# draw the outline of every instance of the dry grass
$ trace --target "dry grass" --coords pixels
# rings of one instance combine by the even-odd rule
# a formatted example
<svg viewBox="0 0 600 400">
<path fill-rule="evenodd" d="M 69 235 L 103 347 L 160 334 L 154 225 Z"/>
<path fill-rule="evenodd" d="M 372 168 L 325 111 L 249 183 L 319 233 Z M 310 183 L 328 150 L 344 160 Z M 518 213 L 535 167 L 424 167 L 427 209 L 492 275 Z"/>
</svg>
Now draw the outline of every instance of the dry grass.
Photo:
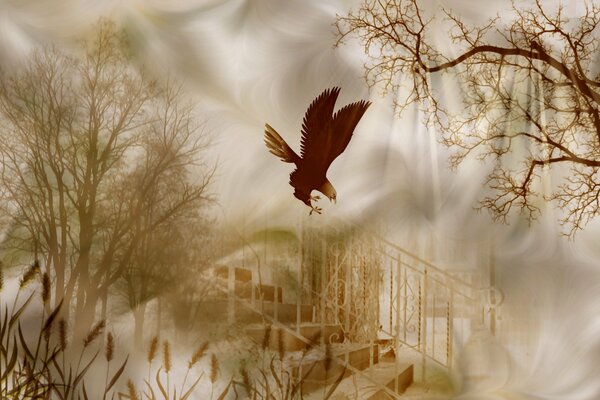
<svg viewBox="0 0 600 400">
<path fill-rule="evenodd" d="M 269 352 L 268 345 L 273 334 L 272 326 L 267 325 L 265 329 L 263 339 L 260 347 L 262 363 L 251 369 L 244 365 L 240 366 L 239 373 L 240 381 L 232 380 L 233 386 L 237 398 L 298 400 L 305 398 L 302 390 L 303 384 L 319 362 L 311 363 L 303 372 L 300 368 L 294 373 L 293 369 L 285 361 L 285 348 L 281 329 L 277 329 L 277 352 Z M 314 336 L 309 338 L 308 342 L 298 363 L 302 365 L 308 353 L 319 345 L 321 337 L 321 332 L 317 332 Z M 345 368 L 335 382 L 329 389 L 322 399 L 326 400 L 331 397 L 346 373 Z M 330 366 L 332 362 L 332 356 L 330 346 L 325 344 L 326 365 Z"/>
<path fill-rule="evenodd" d="M 10 400 L 53 398 L 62 400 L 100 398 L 97 393 L 88 393 L 85 380 L 89 372 L 105 365 L 105 377 L 101 399 L 162 400 L 189 400 L 204 379 L 206 384 L 211 387 L 210 399 L 223 400 L 230 394 L 236 398 L 297 400 L 303 398 L 302 383 L 313 369 L 316 363 L 307 368 L 299 376 L 295 376 L 284 363 L 285 351 L 281 329 L 277 330 L 277 350 L 274 354 L 267 349 L 274 333 L 271 327 L 266 328 L 261 347 L 263 358 L 263 367 L 250 368 L 243 364 L 236 375 L 230 378 L 222 375 L 218 353 L 211 351 L 209 342 L 202 342 L 189 356 L 186 362 L 187 369 L 181 381 L 172 381 L 177 377 L 171 342 L 162 340 L 162 357 L 158 357 L 160 338 L 155 337 L 149 341 L 145 357 L 148 365 L 148 377 L 139 382 L 129 379 L 119 388 L 119 382 L 124 375 L 128 360 L 113 366 L 118 342 L 103 319 L 95 323 L 82 341 L 70 339 L 69 322 L 60 315 L 62 303 L 52 310 L 42 307 L 43 316 L 38 332 L 24 331 L 20 321 L 34 302 L 38 301 L 43 306 L 48 305 L 51 291 L 51 281 L 48 275 L 40 273 L 39 264 L 33 263 L 25 272 L 19 283 L 19 288 L 11 309 L 6 304 L 0 315 L 0 398 Z M 302 358 L 320 343 L 320 334 L 311 338 L 303 353 Z M 24 288 L 32 284 L 34 280 L 38 280 L 40 295 L 36 296 L 36 290 L 26 292 Z M 78 352 L 78 363 L 72 364 L 72 356 Z M 337 385 L 333 386 L 324 399 L 330 398 Z M 23 301 L 19 301 L 19 296 L 27 296 Z M 325 351 L 330 357 L 330 352 L 326 347 Z"/>
<path fill-rule="evenodd" d="M 67 323 L 63 318 L 59 319 L 58 335 L 51 335 L 62 306 L 62 301 L 50 313 L 46 313 L 50 290 L 50 280 L 47 274 L 40 275 L 39 263 L 35 262 L 25 271 L 19 282 L 19 288 L 10 312 L 7 304 L 0 312 L 0 398 L 9 400 L 34 399 L 89 399 L 85 386 L 85 377 L 92 366 L 98 360 L 97 356 L 100 350 L 92 348 L 92 344 L 101 333 L 105 326 L 104 322 L 99 323 L 86 336 L 83 348 L 75 349 L 70 348 L 67 338 L 68 334 Z M 44 307 L 40 326 L 37 331 L 30 328 L 24 331 L 22 321 L 33 304 L 36 290 L 29 293 L 24 301 L 19 301 L 20 295 L 25 295 L 24 288 L 33 282 L 38 275 L 40 279 L 41 293 L 40 299 Z M 127 361 L 126 359 L 114 374 L 111 374 L 107 364 L 107 376 L 103 398 L 107 396 L 117 382 L 124 371 Z M 80 350 L 79 361 L 75 369 L 71 364 L 66 352 Z"/>
</svg>

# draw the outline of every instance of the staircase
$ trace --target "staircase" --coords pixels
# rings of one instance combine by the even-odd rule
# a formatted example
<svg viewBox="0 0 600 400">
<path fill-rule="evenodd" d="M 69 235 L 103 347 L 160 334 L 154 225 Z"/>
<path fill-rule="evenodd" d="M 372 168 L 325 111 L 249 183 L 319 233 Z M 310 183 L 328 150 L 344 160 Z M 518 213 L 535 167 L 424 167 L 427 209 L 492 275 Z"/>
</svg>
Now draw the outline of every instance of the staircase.
<svg viewBox="0 0 600 400">
<path fill-rule="evenodd" d="M 371 399 L 387 399 L 399 397 L 413 381 L 413 365 L 400 363 L 393 358 L 382 359 L 377 338 L 372 338 L 368 343 L 352 343 L 345 334 L 342 324 L 325 323 L 323 318 L 319 319 L 318 305 L 283 303 L 284 295 L 282 288 L 265 284 L 256 284 L 251 269 L 221 266 L 214 269 L 213 274 L 217 291 L 207 299 L 203 300 L 206 320 L 223 320 L 224 316 L 231 322 L 243 325 L 246 334 L 254 343 L 285 355 L 290 375 L 297 381 L 301 381 L 301 397 L 307 399 L 322 399 L 332 386 L 336 385 L 334 398 Z"/>
<path fill-rule="evenodd" d="M 486 298 L 497 292 L 493 287 L 484 286 L 475 269 L 457 274 L 433 264 L 373 232 L 360 230 L 335 232 L 303 229 L 298 241 L 268 254 L 284 254 L 288 259 L 267 258 L 266 234 L 263 251 L 256 251 L 247 243 L 251 260 L 242 252 L 232 253 L 223 260 L 224 266 L 213 268 L 215 294 L 204 298 L 204 315 L 208 320 L 227 321 L 241 327 L 249 341 L 277 357 L 281 370 L 298 382 L 301 398 L 322 399 L 331 394 L 333 399 L 447 398 L 449 372 L 455 363 L 454 347 L 463 345 L 470 335 L 472 326 L 494 326 L 495 314 Z M 261 265 L 279 265 L 286 265 L 285 289 L 275 283 L 278 269 L 268 269 L 261 274 Z"/>
</svg>

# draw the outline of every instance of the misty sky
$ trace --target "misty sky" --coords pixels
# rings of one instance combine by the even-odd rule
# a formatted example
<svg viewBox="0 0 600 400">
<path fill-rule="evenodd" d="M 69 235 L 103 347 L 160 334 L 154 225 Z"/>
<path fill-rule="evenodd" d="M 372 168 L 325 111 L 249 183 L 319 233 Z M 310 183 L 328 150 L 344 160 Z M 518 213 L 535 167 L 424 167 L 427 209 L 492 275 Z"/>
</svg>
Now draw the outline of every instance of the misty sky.
<svg viewBox="0 0 600 400">
<path fill-rule="evenodd" d="M 338 107 L 363 98 L 373 102 L 357 128 L 347 151 L 333 163 L 328 175 L 338 192 L 338 205 L 322 202 L 325 218 L 346 216 L 357 221 L 383 215 L 399 225 L 424 224 L 438 228 L 450 235 L 497 235 L 498 263 L 513 306 L 526 298 L 534 303 L 543 328 L 540 353 L 532 356 L 534 367 L 540 369 L 521 383 L 523 392 L 571 393 L 590 387 L 598 375 L 600 348 L 600 298 L 598 222 L 593 223 L 571 243 L 561 238 L 551 209 L 547 210 L 548 218 L 529 228 L 514 223 L 507 227 L 493 226 L 485 213 L 477 215 L 472 208 L 481 197 L 485 166 L 469 161 L 456 173 L 447 170 L 447 151 L 436 144 L 435 132 L 423 128 L 417 111 L 409 110 L 400 119 L 395 117 L 390 98 L 381 97 L 377 89 L 369 90 L 362 77 L 364 56 L 355 42 L 335 49 L 334 24 L 336 13 L 343 14 L 358 2 L 337 0 L 188 0 L 140 1 L 108 0 L 16 1 L 0 0 L 0 66 L 17 69 L 31 49 L 43 43 L 75 49 L 75 39 L 85 33 L 101 15 L 117 19 L 126 29 L 136 45 L 136 58 L 159 74 L 171 73 L 183 80 L 206 119 L 206 129 L 214 139 L 211 156 L 220 166 L 213 190 L 228 221 L 285 226 L 308 214 L 308 209 L 294 198 L 288 181 L 291 168 L 268 153 L 262 139 L 265 121 L 278 130 L 294 149 L 298 150 L 301 121 L 307 106 L 324 88 L 342 86 Z M 442 4 L 472 22 L 484 21 L 498 12 L 503 16 L 510 1 L 447 0 L 443 2 L 423 1 L 436 10 Z M 568 13 L 577 14 L 580 0 L 564 1 Z M 442 30 L 437 39 L 442 46 L 449 43 Z M 551 380 L 559 372 L 563 380 Z"/>
</svg>

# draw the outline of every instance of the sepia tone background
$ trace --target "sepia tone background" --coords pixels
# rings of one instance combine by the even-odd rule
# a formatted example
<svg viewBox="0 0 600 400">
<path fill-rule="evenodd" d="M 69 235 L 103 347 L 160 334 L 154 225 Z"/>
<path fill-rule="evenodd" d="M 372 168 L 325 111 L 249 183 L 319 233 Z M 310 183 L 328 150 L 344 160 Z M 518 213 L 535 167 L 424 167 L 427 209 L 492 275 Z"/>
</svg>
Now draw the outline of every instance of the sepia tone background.
<svg viewBox="0 0 600 400">
<path fill-rule="evenodd" d="M 262 138 L 265 121 L 274 126 L 295 150 L 299 148 L 299 132 L 305 108 L 326 87 L 341 86 L 340 105 L 365 98 L 373 103 L 361 121 L 346 152 L 333 163 L 328 175 L 338 191 L 338 205 L 323 204 L 324 215 L 312 216 L 326 227 L 342 220 L 364 225 L 385 221 L 390 240 L 401 243 L 415 238 L 444 249 L 458 243 L 468 253 L 493 248 L 496 279 L 504 294 L 502 318 L 528 334 L 529 347 L 482 343 L 472 361 L 467 357 L 462 365 L 465 374 L 484 363 L 497 379 L 478 389 L 482 394 L 492 390 L 497 399 L 528 395 L 544 398 L 594 398 L 600 391 L 597 377 L 600 367 L 600 330 L 597 316 L 600 311 L 599 222 L 595 219 L 573 237 L 564 237 L 556 218 L 561 212 L 543 204 L 543 215 L 531 224 L 516 215 L 505 225 L 493 222 L 486 212 L 477 213 L 473 208 L 486 191 L 484 182 L 489 166 L 476 160 L 467 160 L 455 172 L 448 169 L 449 150 L 438 143 L 435 129 L 425 127 L 418 107 L 406 110 L 399 119 L 395 113 L 392 94 L 382 96 L 377 88 L 368 88 L 363 78 L 365 58 L 361 44 L 351 40 L 336 48 L 335 19 L 360 3 L 352 1 L 216 1 L 183 0 L 179 1 L 1 1 L 0 6 L 0 66 L 5 70 L 20 70 L 30 51 L 40 45 L 53 45 L 68 51 L 77 51 L 77 40 L 89 33 L 99 17 L 113 18 L 133 42 L 133 60 L 161 78 L 171 74 L 184 82 L 186 93 L 202 116 L 203 128 L 212 139 L 208 158 L 218 166 L 209 190 L 216 200 L 206 213 L 221 227 L 243 233 L 271 229 L 294 229 L 306 218 L 307 210 L 293 196 L 288 184 L 289 167 L 275 160 L 266 150 Z M 499 13 L 501 19 L 510 12 L 506 1 L 451 0 L 422 4 L 432 14 L 442 6 L 451 9 L 467 22 L 480 23 Z M 582 10 L 580 1 L 564 1 L 565 13 L 577 16 Z M 442 24 L 434 39 L 442 49 L 451 45 Z M 441 84 L 441 91 L 460 98 L 461 88 Z M 444 255 L 426 254 L 435 261 L 445 262 Z M 552 9 L 554 2 L 543 2 Z"/>
</svg>

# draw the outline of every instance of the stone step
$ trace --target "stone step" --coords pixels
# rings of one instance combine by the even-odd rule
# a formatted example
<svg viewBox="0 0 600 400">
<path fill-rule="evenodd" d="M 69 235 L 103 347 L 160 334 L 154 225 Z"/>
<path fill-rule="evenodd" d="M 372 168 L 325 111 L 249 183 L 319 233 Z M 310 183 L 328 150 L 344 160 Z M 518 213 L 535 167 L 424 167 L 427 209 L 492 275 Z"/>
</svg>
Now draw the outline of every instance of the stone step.
<svg viewBox="0 0 600 400">
<path fill-rule="evenodd" d="M 252 271 L 248 269 L 236 267 L 235 266 L 234 271 L 235 281 L 242 282 L 250 282 L 252 279 Z M 229 275 L 229 266 L 220 266 L 214 269 L 214 273 L 216 277 L 221 278 L 227 280 Z"/>
<path fill-rule="evenodd" d="M 262 302 L 258 301 L 255 302 L 256 311 L 248 308 L 238 300 L 235 303 L 235 322 L 245 324 L 263 323 L 264 319 L 260 311 L 269 317 L 274 318 L 275 312 L 275 303 L 266 301 Z M 202 301 L 200 306 L 203 311 L 201 315 L 202 320 L 210 323 L 227 321 L 228 311 L 229 313 L 228 300 L 224 298 L 206 300 Z M 277 303 L 277 321 L 284 323 L 297 323 L 297 304 L 283 304 Z M 300 323 L 308 323 L 312 321 L 313 310 L 313 306 L 309 305 L 300 305 Z"/>
<path fill-rule="evenodd" d="M 391 398 L 381 386 L 387 387 L 393 392 L 401 394 L 413 383 L 413 364 L 397 364 L 393 361 L 383 361 L 357 374 L 352 374 L 344 378 L 337 387 L 332 398 L 349 399 L 374 400 L 388 400 Z M 327 385 L 302 397 L 307 400 L 318 400 L 323 398 L 337 380 L 339 376 L 332 378 L 332 382 Z"/>
<path fill-rule="evenodd" d="M 277 303 L 277 318 L 275 318 L 275 303 L 267 301 L 261 302 L 257 300 L 255 303 L 255 307 L 265 315 L 275 319 L 283 324 L 297 323 L 297 316 L 298 308 L 296 304 Z M 300 305 L 300 323 L 309 323 L 312 321 L 313 311 L 313 305 Z"/>
<path fill-rule="evenodd" d="M 343 364 L 330 360 L 325 359 L 323 353 L 320 359 L 316 360 L 306 359 L 302 360 L 302 368 L 294 367 L 292 370 L 295 377 L 302 375 L 302 392 L 306 394 L 332 384 L 337 380 L 342 372 L 346 377 L 352 374 L 351 369 L 345 369 Z M 339 345 L 333 344 L 330 349 L 332 358 L 336 358 L 361 371 L 366 369 L 379 362 L 379 346 L 375 344 L 373 345 Z"/>
<path fill-rule="evenodd" d="M 254 285 L 254 295 L 256 300 L 260 299 L 261 293 L 264 301 L 275 302 L 275 287 L 270 285 Z M 245 298 L 252 299 L 252 282 L 242 283 L 236 282 L 235 290 L 236 296 L 241 298 Z M 283 295 L 281 287 L 277 287 L 277 302 L 281 304 Z"/>
<path fill-rule="evenodd" d="M 246 328 L 247 335 L 255 342 L 261 344 L 265 343 L 268 335 L 268 347 L 273 350 L 282 350 L 286 352 L 305 350 L 309 345 L 287 330 L 277 327 L 271 327 L 261 326 L 259 327 L 250 327 Z M 310 340 L 315 346 L 321 344 L 321 336 L 325 337 L 325 343 L 339 343 L 343 342 L 344 336 L 342 328 L 338 325 L 325 325 L 321 330 L 321 325 L 315 324 L 305 324 L 299 326 L 299 331 L 301 336 Z M 296 326 L 290 324 L 289 329 L 296 332 Z"/>
</svg>

